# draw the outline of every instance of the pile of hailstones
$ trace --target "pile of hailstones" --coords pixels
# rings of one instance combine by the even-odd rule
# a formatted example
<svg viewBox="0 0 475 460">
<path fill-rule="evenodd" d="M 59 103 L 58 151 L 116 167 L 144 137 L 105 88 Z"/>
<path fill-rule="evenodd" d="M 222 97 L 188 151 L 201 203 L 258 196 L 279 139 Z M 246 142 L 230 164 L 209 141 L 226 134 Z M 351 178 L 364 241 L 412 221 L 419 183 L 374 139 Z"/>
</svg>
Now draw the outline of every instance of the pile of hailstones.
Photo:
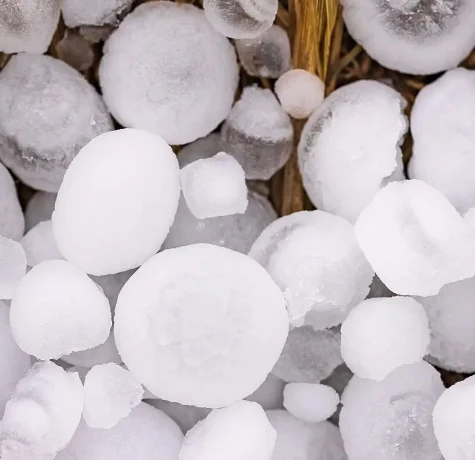
<svg viewBox="0 0 475 460">
<path fill-rule="evenodd" d="M 421 460 L 475 459 L 475 376 L 445 390 L 436 367 L 461 373 L 475 373 L 475 72 L 456 67 L 475 45 L 475 2 L 471 0 L 400 1 L 342 0 L 347 29 L 375 60 L 392 69 L 417 75 L 448 71 L 418 93 L 410 120 L 414 147 L 406 181 L 400 150 L 409 126 L 403 97 L 384 82 L 361 81 L 342 87 L 324 100 L 322 81 L 303 70 L 291 70 L 289 40 L 284 30 L 274 24 L 277 0 L 204 0 L 204 9 L 166 1 L 145 3 L 133 9 L 132 0 L 10 0 L 0 6 L 0 51 L 14 54 L 0 73 L 0 159 L 0 305 L 0 459 L 5 460 Z M 75 69 L 45 53 L 62 11 L 64 24 L 88 36 L 116 28 L 105 43 L 99 70 L 101 95 Z M 278 218 L 266 195 L 265 182 L 285 164 L 292 150 L 293 132 L 290 117 L 307 119 L 297 152 L 305 189 L 317 210 Z M 236 56 L 249 75 L 277 79 L 275 91 L 247 86 L 233 106 L 240 68 Z M 37 191 L 22 212 L 10 170 L 22 182 Z M 185 145 L 176 157 L 169 145 Z M 115 130 L 111 115 L 124 129 Z"/>
</svg>

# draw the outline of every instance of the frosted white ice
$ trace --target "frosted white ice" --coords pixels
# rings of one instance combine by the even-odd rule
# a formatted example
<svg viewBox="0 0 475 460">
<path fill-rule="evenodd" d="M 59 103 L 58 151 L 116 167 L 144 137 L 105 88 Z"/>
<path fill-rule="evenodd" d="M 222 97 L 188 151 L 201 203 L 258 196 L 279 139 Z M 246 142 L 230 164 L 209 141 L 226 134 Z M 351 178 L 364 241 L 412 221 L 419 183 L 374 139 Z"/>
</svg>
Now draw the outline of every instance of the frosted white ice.
<svg viewBox="0 0 475 460">
<path fill-rule="evenodd" d="M 25 231 L 27 232 L 39 223 L 44 221 L 51 220 L 52 215 L 56 199 L 56 194 L 45 192 L 36 192 L 27 203 L 25 211 Z"/>
<path fill-rule="evenodd" d="M 16 241 L 0 236 L 0 299 L 11 299 L 26 273 L 27 265 L 27 259 L 22 245 Z"/>
<path fill-rule="evenodd" d="M 28 266 L 33 267 L 44 261 L 56 259 L 62 260 L 63 256 L 59 252 L 55 238 L 53 234 L 52 223 L 50 219 L 36 224 L 20 241 L 21 244 L 25 252 Z"/>
<path fill-rule="evenodd" d="M 130 10 L 133 0 L 60 0 L 61 6 L 62 16 L 65 23 L 69 28 L 73 28 L 85 25 L 101 26 L 108 24 L 117 25 L 122 17 Z"/>
<path fill-rule="evenodd" d="M 0 162 L 0 235 L 17 241 L 22 237 L 25 226 L 25 221 L 19 201 L 15 184 L 8 170 Z M 0 151 L 2 148 L 0 145 Z"/>
</svg>

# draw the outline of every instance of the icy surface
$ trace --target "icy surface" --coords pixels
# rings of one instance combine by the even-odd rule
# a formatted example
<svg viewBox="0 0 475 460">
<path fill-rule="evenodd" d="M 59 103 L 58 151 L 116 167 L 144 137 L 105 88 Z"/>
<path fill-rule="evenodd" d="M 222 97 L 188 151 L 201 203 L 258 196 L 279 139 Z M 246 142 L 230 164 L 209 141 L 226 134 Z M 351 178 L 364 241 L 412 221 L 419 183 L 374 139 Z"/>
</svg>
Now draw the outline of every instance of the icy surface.
<svg viewBox="0 0 475 460">
<path fill-rule="evenodd" d="M 68 169 L 58 194 L 52 219 L 54 234 L 61 254 L 67 259 L 93 275 L 106 275 L 125 271 L 137 267 L 158 251 L 166 236 L 173 221 L 177 209 L 180 191 L 178 162 L 174 153 L 161 137 L 142 130 L 124 129 L 100 135 L 82 149 Z"/>
<path fill-rule="evenodd" d="M 290 119 L 283 110 L 273 93 L 268 89 L 262 89 L 255 86 L 247 86 L 243 91 L 241 96 L 232 109 L 221 130 L 221 139 L 224 145 L 224 150 L 237 159 L 245 171 L 247 179 L 268 180 L 280 169 L 284 166 L 290 156 L 292 148 L 293 130 Z"/>
<path fill-rule="evenodd" d="M 25 221 L 21 207 L 19 202 L 15 185 L 12 177 L 7 169 L 0 163 L 0 235 L 17 241 L 22 237 L 25 226 Z M 0 145 L 0 151 L 2 148 Z"/>
<path fill-rule="evenodd" d="M 356 238 L 369 262 L 383 283 L 393 292 L 402 295 L 416 295 L 427 296 L 437 294 L 442 286 L 448 283 L 475 276 L 475 236 L 470 227 L 445 197 L 436 190 L 419 180 L 411 180 L 402 182 L 394 182 L 388 185 L 379 192 L 361 214 L 355 226 Z"/>
<path fill-rule="evenodd" d="M 304 127 L 298 148 L 299 165 L 305 189 L 311 200 L 318 209 L 339 215 L 353 222 L 378 191 L 389 181 L 404 179 L 401 150 L 401 146 L 408 126 L 407 120 L 402 111 L 406 103 L 400 94 L 386 85 L 375 81 L 363 80 L 341 87 L 330 95 L 313 113 Z"/>
<path fill-rule="evenodd" d="M 355 239 L 353 226 L 343 218 L 320 211 L 301 211 L 281 218 L 271 224 L 263 231 L 250 250 L 249 255 L 259 262 L 266 269 L 283 292 L 287 302 L 291 323 L 294 327 L 309 324 L 318 329 L 322 329 L 340 324 L 344 320 L 351 309 L 366 297 L 374 273 L 364 257 Z"/>
<path fill-rule="evenodd" d="M 238 67 L 234 50 L 228 40 L 213 29 L 206 19 L 203 11 L 191 5 L 163 1 L 147 3 L 139 6 L 124 20 L 117 31 L 113 33 L 106 43 L 99 71 L 102 90 L 107 107 L 122 126 L 140 128 L 160 135 L 170 144 L 185 144 L 210 133 L 225 119 L 231 109 L 238 80 Z"/>
<path fill-rule="evenodd" d="M 21 281 L 25 277 L 27 266 L 27 259 L 22 245 L 16 241 L 0 236 L 0 299 L 11 299 Z"/>
<path fill-rule="evenodd" d="M 254 392 L 263 382 L 280 355 L 288 334 L 288 320 L 283 296 L 266 271 L 247 256 L 227 249 L 206 244 L 197 244 L 164 251 L 150 258 L 129 280 L 120 293 L 115 314 L 115 338 L 118 350 L 126 365 L 154 395 L 160 398 L 179 403 L 213 408 L 228 405 Z"/>
<path fill-rule="evenodd" d="M 370 56 L 385 67 L 406 73 L 417 74 L 428 74 L 435 73 L 454 67 L 470 53 L 475 42 L 475 3 L 471 0 L 342 0 L 344 18 L 347 29 L 354 39 L 363 46 Z"/>
<path fill-rule="evenodd" d="M 117 25 L 122 17 L 129 11 L 134 0 L 60 0 L 62 15 L 65 23 L 69 28 L 73 28 L 84 25 L 102 26 L 108 24 Z"/>
<path fill-rule="evenodd" d="M 26 233 L 39 223 L 44 221 L 51 220 L 52 215 L 56 199 L 56 194 L 45 192 L 36 192 L 29 201 L 26 207 L 25 214 L 25 227 Z"/>
<path fill-rule="evenodd" d="M 52 224 L 51 220 L 47 220 L 36 224 L 20 241 L 20 242 L 25 252 L 28 266 L 33 267 L 44 261 L 63 258 L 58 249 L 53 233 Z"/>
<path fill-rule="evenodd" d="M 111 326 L 111 314 L 108 300 L 90 278 L 76 266 L 66 261 L 53 260 L 42 263 L 33 268 L 22 280 L 15 292 L 10 309 L 10 320 L 13 336 L 22 350 L 40 359 L 54 359 L 75 351 L 85 350 L 101 344 L 107 340 Z"/>
</svg>

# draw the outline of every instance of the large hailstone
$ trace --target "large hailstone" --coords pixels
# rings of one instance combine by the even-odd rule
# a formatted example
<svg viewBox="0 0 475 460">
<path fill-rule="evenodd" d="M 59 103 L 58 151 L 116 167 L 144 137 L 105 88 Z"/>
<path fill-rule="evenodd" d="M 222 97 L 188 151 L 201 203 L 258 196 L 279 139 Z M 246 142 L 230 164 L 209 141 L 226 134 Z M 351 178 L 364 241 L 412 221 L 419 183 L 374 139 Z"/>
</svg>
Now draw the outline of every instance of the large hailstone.
<svg viewBox="0 0 475 460">
<path fill-rule="evenodd" d="M 49 56 L 26 54 L 20 54 L 12 57 L 0 74 L 0 159 L 8 167 L 25 183 L 33 188 L 50 192 L 57 192 L 67 168 L 80 149 L 95 137 L 114 128 L 112 121 L 99 94 L 84 78 L 81 74 L 65 63 Z"/>
<path fill-rule="evenodd" d="M 403 113 L 406 102 L 400 94 L 388 86 L 375 81 L 360 81 L 342 87 L 330 95 L 313 113 L 304 127 L 298 149 L 299 165 L 305 189 L 310 199 L 317 208 L 343 217 L 354 222 L 360 213 L 378 191 L 388 182 L 404 178 L 401 147 L 408 125 L 407 120 Z"/>
<path fill-rule="evenodd" d="M 130 10 L 133 0 L 60 0 L 61 4 L 62 17 L 67 27 L 72 28 L 83 26 L 94 26 L 117 25 L 122 17 Z"/>
<path fill-rule="evenodd" d="M 471 51 L 475 43 L 475 3 L 471 0 L 342 0 L 344 21 L 349 32 L 356 41 L 362 45 L 371 57 L 387 68 L 410 74 L 433 74 L 457 66 Z"/>
<path fill-rule="evenodd" d="M 180 193 L 180 182 L 178 164 L 175 154 L 160 136 L 141 130 L 126 129 L 104 134 L 96 138 L 81 150 L 68 169 L 59 190 L 52 219 L 54 235 L 61 255 L 93 275 L 106 275 L 125 271 L 137 267 L 159 250 L 175 217 Z"/>
<path fill-rule="evenodd" d="M 119 295 L 115 315 L 115 337 L 118 350 L 125 364 L 153 394 L 162 399 L 196 406 L 213 408 L 226 406 L 243 398 L 255 391 L 264 380 L 281 354 L 288 332 L 288 318 L 282 293 L 262 267 L 247 256 L 221 247 L 205 244 L 197 244 L 164 251 L 149 259 L 127 282 Z"/>
<path fill-rule="evenodd" d="M 18 241 L 22 237 L 25 227 L 25 221 L 19 201 L 15 184 L 8 170 L 0 162 L 0 235 L 4 237 Z M 0 151 L 2 148 L 0 145 Z"/>
<path fill-rule="evenodd" d="M 163 1 L 147 3 L 139 6 L 126 18 L 106 43 L 99 71 L 100 81 L 105 102 L 114 117 L 124 126 L 144 129 L 160 135 L 170 144 L 185 144 L 210 133 L 225 119 L 231 108 L 238 82 L 238 67 L 234 50 L 228 40 L 213 29 L 206 19 L 203 11 L 192 5 Z"/>
</svg>

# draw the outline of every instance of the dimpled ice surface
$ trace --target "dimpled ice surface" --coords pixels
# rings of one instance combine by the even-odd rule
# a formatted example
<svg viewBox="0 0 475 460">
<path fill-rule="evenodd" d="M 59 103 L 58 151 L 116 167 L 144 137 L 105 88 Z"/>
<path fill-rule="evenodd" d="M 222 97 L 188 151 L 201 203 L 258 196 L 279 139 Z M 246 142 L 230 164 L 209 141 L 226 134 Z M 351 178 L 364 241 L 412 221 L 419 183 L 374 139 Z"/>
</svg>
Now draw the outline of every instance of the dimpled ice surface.
<svg viewBox="0 0 475 460">
<path fill-rule="evenodd" d="M 391 180 L 400 180 L 404 179 L 401 150 L 401 146 L 408 126 L 407 120 L 402 111 L 406 103 L 400 94 L 385 84 L 370 80 L 356 82 L 342 87 L 330 95 L 313 113 L 304 127 L 298 148 L 299 165 L 305 189 L 311 200 L 318 209 L 339 215 L 353 222 L 379 189 Z"/>
<path fill-rule="evenodd" d="M 131 8 L 133 0 L 60 0 L 62 15 L 65 23 L 69 28 L 73 28 L 84 25 L 99 26 L 110 24 L 117 25 L 121 19 Z"/>
<path fill-rule="evenodd" d="M 273 93 L 268 89 L 262 89 L 255 86 L 249 86 L 244 89 L 240 99 L 234 105 L 221 130 L 221 139 L 224 145 L 224 150 L 238 160 L 246 174 L 246 179 L 268 180 L 280 169 L 286 164 L 292 151 L 293 130 L 290 118 L 283 110 Z"/>
<path fill-rule="evenodd" d="M 99 71 L 101 85 L 105 101 L 113 116 L 124 126 L 144 129 L 160 135 L 170 144 L 185 144 L 210 133 L 225 119 L 231 109 L 238 80 L 238 67 L 234 49 L 227 39 L 214 30 L 206 19 L 203 11 L 189 4 L 180 4 L 164 1 L 142 4 L 128 15 L 106 43 Z"/>
<path fill-rule="evenodd" d="M 26 274 L 27 266 L 27 260 L 25 252 L 21 244 L 16 241 L 0 236 L 0 299 L 11 299 L 13 296 L 19 284 Z"/>
<path fill-rule="evenodd" d="M 25 221 L 21 207 L 18 198 L 14 182 L 8 170 L 0 163 L 0 235 L 17 241 L 22 237 L 25 226 Z"/>
<path fill-rule="evenodd" d="M 57 260 L 50 260 L 37 265 L 24 277 L 15 291 L 10 310 L 10 320 L 13 336 L 22 350 L 40 359 L 55 359 L 75 351 L 85 350 L 104 343 L 109 335 L 111 324 L 111 314 L 108 300 L 102 292 L 82 270 L 69 262 Z"/>
<path fill-rule="evenodd" d="M 26 234 L 20 241 L 21 244 L 25 252 L 28 266 L 33 267 L 44 261 L 56 259 L 62 260 L 63 258 L 58 249 L 53 233 L 52 224 L 51 220 L 47 220 L 37 224 L 30 230 Z"/>
<path fill-rule="evenodd" d="M 355 235 L 367 259 L 383 283 L 395 294 L 428 296 L 437 294 L 443 285 L 471 277 L 475 275 L 475 235 L 468 224 L 450 203 L 441 193 L 418 179 L 391 183 L 378 192 L 359 217 L 355 225 Z"/>
<path fill-rule="evenodd" d="M 123 129 L 98 136 L 81 150 L 67 170 L 56 200 L 55 210 L 52 217 L 54 234 L 61 254 L 67 259 L 93 275 L 106 275 L 125 271 L 137 267 L 160 249 L 172 223 L 177 209 L 180 191 L 178 162 L 174 153 L 160 136 L 142 130 L 132 129 Z"/>
<path fill-rule="evenodd" d="M 454 67 L 469 54 L 475 44 L 475 3 L 470 0 L 342 0 L 344 21 L 349 32 L 356 41 L 362 45 L 371 57 L 387 68 L 413 74 L 428 74 L 435 73 Z"/>
<path fill-rule="evenodd" d="M 343 218 L 320 211 L 302 211 L 281 218 L 271 224 L 263 231 L 250 250 L 249 255 L 259 262 L 266 269 L 283 292 L 287 302 L 291 324 L 295 326 L 310 324 L 316 329 L 322 329 L 340 324 L 344 320 L 351 309 L 365 298 L 368 293 L 374 273 L 364 257 L 355 239 L 353 226 Z"/>
<path fill-rule="evenodd" d="M 265 270 L 249 257 L 228 249 L 207 244 L 196 244 L 161 252 L 149 259 L 127 282 L 119 295 L 115 315 L 115 338 L 118 350 L 126 366 L 139 378 L 146 388 L 159 398 L 179 403 L 212 408 L 228 405 L 250 395 L 262 384 L 281 353 L 288 333 L 288 320 L 283 295 Z"/>
<path fill-rule="evenodd" d="M 25 227 L 26 233 L 39 223 L 44 221 L 51 220 L 52 215 L 56 199 L 56 194 L 45 192 L 36 192 L 28 202 L 25 211 Z"/>
</svg>

